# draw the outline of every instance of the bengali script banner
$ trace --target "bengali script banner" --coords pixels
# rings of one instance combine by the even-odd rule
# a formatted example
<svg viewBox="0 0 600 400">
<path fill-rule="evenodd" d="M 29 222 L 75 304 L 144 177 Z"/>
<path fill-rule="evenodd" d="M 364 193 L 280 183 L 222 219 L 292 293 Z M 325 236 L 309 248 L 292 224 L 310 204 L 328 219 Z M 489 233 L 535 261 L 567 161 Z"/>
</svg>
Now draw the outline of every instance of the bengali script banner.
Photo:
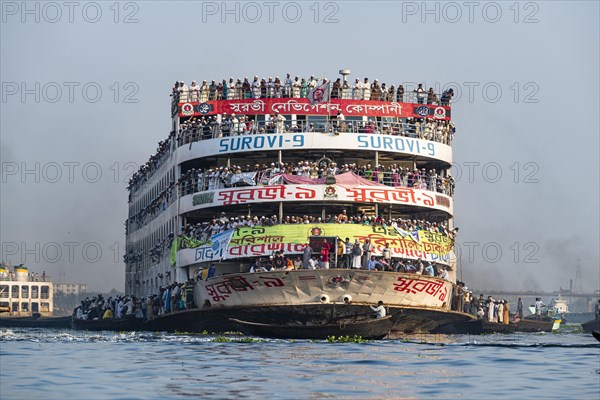
<svg viewBox="0 0 600 400">
<path fill-rule="evenodd" d="M 263 202 L 277 202 L 318 201 L 329 200 L 359 203 L 373 203 L 404 204 L 439 210 L 452 213 L 453 202 L 451 198 L 442 194 L 425 190 L 402 187 L 380 186 L 368 186 L 346 187 L 340 185 L 309 184 L 305 185 L 277 185 L 253 187 L 219 189 L 213 192 L 214 196 L 207 198 L 204 192 L 183 197 L 181 205 L 181 212 L 187 212 L 196 209 L 222 206 Z"/>
<path fill-rule="evenodd" d="M 403 118 L 414 117 L 418 118 L 429 117 L 444 120 L 450 120 L 451 110 L 449 106 L 377 101 L 338 99 L 332 99 L 330 103 L 318 104 L 311 105 L 307 98 L 262 98 L 259 99 L 221 100 L 209 101 L 203 103 L 195 102 L 180 103 L 178 107 L 179 117 L 185 117 L 220 114 L 224 113 L 231 114 L 247 114 L 254 115 L 278 113 L 282 114 L 311 115 L 328 115 L 336 116 L 339 110 L 346 116 L 374 116 L 381 117 L 386 116 Z"/>
<path fill-rule="evenodd" d="M 444 263 L 448 263 L 454 245 L 453 240 L 441 234 L 422 230 L 407 232 L 388 227 L 376 227 L 353 224 L 283 224 L 270 227 L 245 227 L 235 229 L 227 250 L 223 254 L 222 259 L 265 256 L 271 255 L 278 250 L 288 254 L 301 254 L 309 236 L 337 236 L 342 240 L 348 237 L 352 243 L 357 239 L 363 244 L 368 237 L 374 246 L 373 255 L 381 255 L 387 243 L 393 257 L 417 259 L 417 258 Z M 211 243 L 198 244 L 197 248 L 180 250 L 179 266 L 208 261 L 216 259 L 212 249 Z"/>
</svg>

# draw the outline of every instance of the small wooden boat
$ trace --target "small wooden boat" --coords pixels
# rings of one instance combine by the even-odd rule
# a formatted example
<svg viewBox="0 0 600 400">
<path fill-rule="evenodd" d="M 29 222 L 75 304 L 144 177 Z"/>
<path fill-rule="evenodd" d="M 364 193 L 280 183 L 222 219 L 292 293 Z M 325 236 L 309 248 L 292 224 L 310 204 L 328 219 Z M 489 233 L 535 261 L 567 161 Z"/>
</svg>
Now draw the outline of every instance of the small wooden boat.
<svg viewBox="0 0 600 400">
<path fill-rule="evenodd" d="M 442 326 L 434 331 L 434 333 L 451 334 L 466 334 L 470 335 L 491 334 L 511 334 L 515 332 L 516 328 L 516 324 L 512 323 L 508 324 L 499 323 L 482 320 L 471 320 L 473 321 L 468 321 Z"/>
<path fill-rule="evenodd" d="M 560 320 L 556 320 L 549 317 L 543 316 L 538 319 L 535 315 L 531 315 L 526 317 L 519 320 L 516 325 L 516 331 L 521 332 L 551 332 L 557 329 L 560 325 Z"/>
<path fill-rule="evenodd" d="M 34 328 L 54 328 L 58 329 L 63 328 L 71 328 L 71 316 L 61 317 L 43 317 L 38 315 L 26 317 L 0 317 L 0 327 Z"/>
<path fill-rule="evenodd" d="M 600 331 L 600 320 L 593 319 L 582 324 L 582 326 L 583 330 L 587 332 Z"/>
<path fill-rule="evenodd" d="M 109 330 L 116 331 L 130 331 L 143 330 L 143 319 L 133 318 L 111 319 L 83 320 L 82 319 L 72 318 L 72 329 L 99 331 Z"/>
<path fill-rule="evenodd" d="M 364 339 L 373 339 L 377 340 L 382 339 L 387 336 L 398 319 L 401 313 L 397 313 L 382 318 L 378 318 L 358 320 L 340 320 L 335 323 L 310 325 L 292 324 L 282 325 L 258 323 L 258 322 L 245 321 L 233 318 L 228 319 L 242 332 L 247 335 L 272 338 L 291 339 L 326 339 L 331 336 L 339 337 L 340 336 L 358 336 Z"/>
<path fill-rule="evenodd" d="M 600 340 L 600 331 L 592 331 L 592 333 L 593 337 L 597 339 L 599 342 Z"/>
</svg>

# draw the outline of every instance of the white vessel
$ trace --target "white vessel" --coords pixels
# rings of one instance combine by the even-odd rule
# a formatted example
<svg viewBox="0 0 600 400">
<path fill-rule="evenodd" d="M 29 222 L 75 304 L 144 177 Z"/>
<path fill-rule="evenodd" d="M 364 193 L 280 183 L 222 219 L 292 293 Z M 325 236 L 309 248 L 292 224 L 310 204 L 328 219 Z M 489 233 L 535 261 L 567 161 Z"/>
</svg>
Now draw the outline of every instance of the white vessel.
<svg viewBox="0 0 600 400">
<path fill-rule="evenodd" d="M 42 316 L 53 316 L 53 284 L 45 274 L 41 275 L 30 273 L 26 267 L 22 265 L 12 267 L 4 263 L 0 267 L 0 311 L 2 311 L 2 316 L 18 317 L 38 314 Z"/>
<path fill-rule="evenodd" d="M 396 329 L 406 331 L 430 331 L 443 324 L 469 319 L 468 315 L 450 310 L 457 275 L 453 251 L 455 233 L 453 217 L 452 138 L 454 133 L 448 95 L 414 93 L 382 92 L 377 83 L 353 90 L 339 78 L 332 88 L 326 81 L 309 83 L 262 87 L 244 83 L 186 87 L 179 82 L 173 90 L 172 133 L 159 145 L 159 153 L 133 177 L 130 186 L 126 247 L 126 292 L 143 298 L 175 282 L 194 281 L 194 308 L 158 318 L 178 330 L 227 330 L 229 317 L 264 324 L 325 324 L 349 319 L 372 312 L 369 307 L 383 301 L 390 313 L 403 312 Z M 306 244 L 311 242 L 313 254 L 320 257 L 324 238 L 332 248 L 320 263 L 330 269 L 298 269 Z M 336 248 L 347 238 L 364 249 L 367 240 L 371 243 L 356 266 L 352 256 L 337 255 Z M 270 255 L 278 261 L 279 253 L 297 262 L 295 267 L 270 269 Z M 412 272 L 409 265 L 431 264 L 435 276 Z M 377 269 L 368 270 L 370 256 L 384 258 Z M 270 271 L 252 272 L 258 258 Z"/>
</svg>

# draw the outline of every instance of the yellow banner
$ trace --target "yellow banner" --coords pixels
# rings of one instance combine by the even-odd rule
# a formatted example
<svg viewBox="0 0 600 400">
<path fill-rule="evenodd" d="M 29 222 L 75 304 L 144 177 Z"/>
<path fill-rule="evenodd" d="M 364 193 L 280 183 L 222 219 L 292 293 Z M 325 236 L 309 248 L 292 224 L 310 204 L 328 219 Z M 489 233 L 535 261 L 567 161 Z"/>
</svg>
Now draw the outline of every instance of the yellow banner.
<svg viewBox="0 0 600 400">
<path fill-rule="evenodd" d="M 300 244 L 307 243 L 309 236 L 336 236 L 344 241 L 348 237 L 352 243 L 357 238 L 362 245 L 368 237 L 378 253 L 384 248 L 387 242 L 390 249 L 420 251 L 441 256 L 447 255 L 453 249 L 453 240 L 441 234 L 422 230 L 410 232 L 393 229 L 395 228 L 376 226 L 366 226 L 355 224 L 322 224 L 318 225 L 304 224 L 283 224 L 270 227 L 249 227 L 237 228 L 228 247 L 262 244 Z"/>
</svg>

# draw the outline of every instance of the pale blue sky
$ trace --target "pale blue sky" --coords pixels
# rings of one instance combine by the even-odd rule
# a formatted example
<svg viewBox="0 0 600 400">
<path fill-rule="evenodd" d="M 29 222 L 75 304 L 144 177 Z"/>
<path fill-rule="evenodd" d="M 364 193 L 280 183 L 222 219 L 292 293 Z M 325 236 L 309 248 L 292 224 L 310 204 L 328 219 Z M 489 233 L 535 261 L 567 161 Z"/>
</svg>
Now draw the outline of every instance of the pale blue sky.
<svg viewBox="0 0 600 400">
<path fill-rule="evenodd" d="M 93 5 L 82 1 L 69 22 L 67 7 L 62 8 L 62 19 L 49 24 L 56 12 L 39 2 L 40 23 L 34 21 L 35 15 L 22 15 L 21 2 L 2 2 L 1 47 L 1 152 L 4 176 L 1 193 L 1 242 L 19 244 L 19 252 L 39 246 L 39 264 L 33 254 L 27 255 L 26 264 L 57 278 L 63 269 L 67 281 L 86 282 L 95 290 L 124 289 L 124 266 L 121 261 L 127 205 L 127 163 L 143 164 L 170 129 L 170 89 L 175 80 L 242 78 L 246 76 L 324 75 L 335 78 L 340 67 L 352 69 L 351 79 L 369 77 L 389 84 L 424 82 L 426 87 L 457 82 L 464 95 L 452 107 L 457 130 L 453 156 L 463 172 L 455 196 L 456 225 L 460 227 L 459 243 L 478 242 L 472 261 L 463 253 L 463 277 L 471 287 L 559 289 L 575 278 L 576 257 L 581 257 L 584 290 L 599 288 L 599 114 L 599 3 L 594 1 L 563 1 L 478 3 L 470 23 L 467 8 L 458 2 L 463 16 L 455 23 L 447 21 L 456 14 L 443 3 L 427 3 L 432 10 L 438 4 L 440 23 L 435 21 L 436 14 L 420 15 L 422 2 L 371 2 L 363 1 L 319 3 L 319 23 L 314 23 L 315 2 L 278 2 L 272 24 L 268 19 L 268 7 L 257 1 L 264 15 L 257 23 L 235 22 L 235 16 L 203 15 L 202 10 L 222 3 L 143 1 L 120 3 L 119 23 L 115 23 L 114 2 L 97 2 L 103 14 L 97 23 L 86 22 L 81 10 L 86 6 L 88 20 L 95 17 Z M 30 93 L 22 103 L 21 93 L 11 94 L 15 84 L 34 88 L 35 82 L 46 88 L 38 104 Z M 103 254 L 97 263 L 86 262 L 81 253 L 85 243 L 97 243 Z M 103 90 L 97 103 L 86 102 L 80 88 L 93 81 Z M 32 169 L 40 162 L 40 183 L 33 175 L 19 176 L 23 166 Z M 297 23 L 287 22 L 281 12 L 285 5 L 290 19 L 299 7 L 303 14 Z M 46 101 L 55 96 L 52 81 L 63 88 L 62 98 L 55 103 Z M 502 176 L 497 183 L 487 182 L 494 178 L 492 161 L 500 165 Z M 473 181 L 469 183 L 467 163 L 478 162 Z M 78 82 L 71 104 L 65 82 Z M 72 261 L 64 242 L 78 242 Z M 138 103 L 124 103 L 124 95 L 133 93 L 133 86 L 140 90 L 132 96 Z M 335 11 L 336 23 L 323 23 L 324 15 Z M 76 162 L 72 184 L 68 178 L 68 162 Z M 54 184 L 55 170 L 53 162 L 60 164 L 62 177 Z M 488 101 L 498 86 L 503 93 L 497 102 Z M 498 23 L 487 22 L 499 7 L 502 13 Z M 56 249 L 54 242 L 60 244 L 63 255 L 54 263 Z M 490 262 L 499 246 L 503 255 L 497 263 Z M 131 13 L 139 22 L 126 24 L 121 21 Z M 469 85 L 476 85 L 471 102 L 465 92 Z M 522 262 L 538 246 L 533 263 Z M 523 183 L 529 172 L 539 183 Z M 96 167 L 96 162 L 103 175 L 93 183 Z M 239 2 L 240 12 L 251 11 L 245 2 Z M 88 245 L 88 259 L 95 258 L 94 249 Z M 484 180 L 481 166 L 491 165 Z M 481 89 L 485 84 L 490 87 L 487 99 Z M 485 258 L 481 249 L 487 242 L 489 252 Z M 114 242 L 121 246 L 116 261 Z M 6 174 L 17 164 L 17 175 Z M 7 258 L 20 263 L 20 254 Z M 120 89 L 115 104 L 115 81 Z M 88 163 L 85 180 L 81 168 Z M 517 7 L 519 23 L 514 21 Z"/>
</svg>

